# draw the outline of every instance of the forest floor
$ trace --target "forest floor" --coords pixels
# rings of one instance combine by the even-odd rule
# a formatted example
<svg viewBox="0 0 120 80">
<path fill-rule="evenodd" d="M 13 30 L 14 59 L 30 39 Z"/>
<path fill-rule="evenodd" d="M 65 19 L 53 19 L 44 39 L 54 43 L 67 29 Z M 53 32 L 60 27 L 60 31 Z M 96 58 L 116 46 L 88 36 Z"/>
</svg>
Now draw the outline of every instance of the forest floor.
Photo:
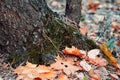
<svg viewBox="0 0 120 80">
<path fill-rule="evenodd" d="M 83 15 L 82 16 L 81 21 L 79 25 L 81 26 L 80 30 L 82 34 L 93 40 L 96 44 L 101 45 L 103 43 L 105 43 L 107 45 L 111 52 L 116 53 L 116 56 L 114 53 L 113 58 L 114 56 L 117 61 L 117 64 L 120 64 L 120 4 L 119 0 L 115 0 L 119 2 L 117 2 L 111 3 L 113 2 L 108 2 L 104 0 L 97 1 L 91 0 L 83 0 L 82 9 L 82 14 L 85 14 Z M 95 74 L 99 75 L 102 80 L 120 80 L 120 70 L 118 70 L 113 66 L 107 66 L 98 67 L 96 68 L 96 65 L 92 65 L 92 68 L 97 69 L 95 70 Z M 0 80 L 16 80 L 17 75 L 13 72 L 14 70 L 9 63 L 5 63 L 3 62 L 5 58 L 6 55 L 0 54 Z M 77 79 L 75 78 L 73 78 L 74 76 L 71 78 L 65 80 L 85 80 L 90 79 L 86 72 L 87 72 L 86 67 L 85 69 L 84 66 L 81 65 L 86 71 L 82 71 L 82 73 L 77 74 L 75 73 L 77 77 Z M 58 76 L 59 79 L 60 80 L 59 76 L 63 75 L 62 72 L 58 72 L 57 74 L 58 75 L 58 73 L 62 73 Z M 75 67 L 67 63 L 62 60 L 63 62 L 71 66 L 71 67 Z M 36 78 L 35 80 L 41 80 L 40 78 Z M 95 79 L 95 78 L 92 80 L 101 80 L 99 79 Z M 58 59 L 58 61 L 61 61 L 61 59 Z M 64 72 L 67 74 L 70 72 Z M 79 76 L 83 76 L 84 77 L 79 77 Z M 109 68 L 109 69 L 106 68 L 110 67 Z M 62 69 L 65 70 L 67 69 Z M 75 57 L 74 59 L 76 59 Z M 78 65 L 77 63 L 76 65 Z M 85 75 L 86 73 L 86 77 Z M 55 80 L 57 80 L 56 78 Z M 61 80 L 63 80 L 62 78 Z M 112 70 L 109 70 L 110 69 Z M 65 79 L 65 76 L 64 77 Z"/>
<path fill-rule="evenodd" d="M 112 51 L 114 51 L 115 50 L 117 54 L 116 57 L 118 57 L 119 60 L 120 54 L 120 4 L 119 6 L 120 2 L 119 0 L 112 0 L 117 2 L 113 2 L 115 3 L 106 0 L 102 0 L 98 1 L 97 0 L 92 2 L 92 0 L 87 4 L 84 2 L 83 1 L 83 5 L 84 3 L 82 13 L 83 15 L 84 13 L 83 18 L 85 20 L 81 21 L 80 25 L 84 30 L 85 31 L 86 28 L 86 33 L 87 35 L 86 36 L 91 39 L 94 40 L 99 46 L 102 43 L 107 43 L 105 44 L 109 45 L 109 49 Z M 82 32 L 84 33 L 85 33 L 85 32 Z"/>
</svg>

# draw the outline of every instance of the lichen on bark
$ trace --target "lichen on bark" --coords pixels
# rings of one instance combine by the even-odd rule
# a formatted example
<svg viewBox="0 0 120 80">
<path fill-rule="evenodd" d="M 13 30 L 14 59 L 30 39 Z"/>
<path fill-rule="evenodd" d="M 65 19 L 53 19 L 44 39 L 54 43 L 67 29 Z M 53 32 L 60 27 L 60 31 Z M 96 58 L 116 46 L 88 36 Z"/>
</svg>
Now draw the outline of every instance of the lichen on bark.
<svg viewBox="0 0 120 80">
<path fill-rule="evenodd" d="M 70 26 L 66 25 L 64 22 L 57 18 L 59 16 L 57 15 L 56 15 L 48 8 L 46 3 L 45 0 L 4 0 L 6 1 L 0 0 L 0 32 L 0 40 L 1 50 L 7 54 L 8 52 L 9 54 L 9 56 L 8 61 L 12 63 L 15 67 L 16 66 L 24 61 L 28 61 L 27 60 L 33 63 L 42 64 L 48 64 L 53 61 L 54 61 L 54 56 L 59 55 L 66 45 L 67 46 L 75 46 L 80 49 L 89 50 L 94 48 L 98 48 L 98 47 L 93 41 L 88 39 L 84 36 L 80 34 L 79 30 Z"/>
</svg>

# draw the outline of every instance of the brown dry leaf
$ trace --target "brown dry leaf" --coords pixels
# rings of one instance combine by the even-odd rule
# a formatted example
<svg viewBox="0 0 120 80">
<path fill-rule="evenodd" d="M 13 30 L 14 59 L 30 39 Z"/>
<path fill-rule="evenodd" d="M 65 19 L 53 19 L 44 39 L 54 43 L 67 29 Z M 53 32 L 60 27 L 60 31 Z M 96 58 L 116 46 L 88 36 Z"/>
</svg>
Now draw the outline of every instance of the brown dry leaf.
<svg viewBox="0 0 120 80">
<path fill-rule="evenodd" d="M 62 52 L 65 54 L 77 56 L 81 57 L 83 55 L 80 50 L 76 48 L 73 46 L 72 47 L 72 48 L 65 47 L 64 51 Z"/>
<path fill-rule="evenodd" d="M 102 67 L 107 65 L 108 63 L 106 59 L 99 57 L 98 57 L 94 60 L 96 60 L 96 64 L 97 66 L 101 66 Z"/>
<path fill-rule="evenodd" d="M 24 79 L 28 80 L 27 79 L 30 80 L 35 79 L 33 78 L 38 76 L 39 75 L 35 72 L 34 71 L 33 69 L 25 68 L 19 72 L 17 72 L 18 76 L 17 80 L 18 78 L 18 80 L 22 79 L 26 80 Z M 28 78 L 29 78 L 30 79 L 28 79 Z"/>
<path fill-rule="evenodd" d="M 33 79 L 35 80 L 43 80 L 41 78 L 37 77 L 35 78 Z"/>
<path fill-rule="evenodd" d="M 88 5 L 88 9 L 93 10 L 95 10 L 99 5 L 99 3 L 93 3 Z"/>
<path fill-rule="evenodd" d="M 25 79 L 23 80 L 27 79 L 25 80 L 32 80 L 37 77 L 39 77 L 45 80 L 46 79 L 50 78 L 50 79 L 56 76 L 56 73 L 50 69 L 51 68 L 43 65 L 38 65 L 40 66 L 36 67 L 36 64 L 34 64 L 27 62 L 28 63 L 24 66 L 20 66 L 15 69 L 14 72 L 18 74 L 18 79 Z M 28 78 L 29 78 L 30 79 L 28 79 Z"/>
<path fill-rule="evenodd" d="M 115 79 L 116 79 L 120 78 L 116 75 L 118 74 L 114 74 L 110 73 L 110 76 Z"/>
<path fill-rule="evenodd" d="M 52 62 L 51 66 L 48 67 L 44 65 L 40 65 L 36 67 L 36 64 L 34 64 L 27 62 L 25 66 L 20 66 L 15 69 L 14 72 L 18 74 L 18 76 L 17 80 L 23 79 L 24 80 L 34 80 L 36 78 L 40 78 L 42 80 L 46 80 L 51 79 L 49 80 L 53 80 L 56 78 L 57 74 L 58 76 L 58 80 L 68 80 L 70 79 L 66 76 L 70 76 L 71 74 L 75 74 L 76 72 L 80 70 L 84 70 L 88 72 L 91 78 L 95 80 L 100 80 L 102 79 L 98 77 L 100 76 L 95 75 L 94 72 L 94 71 L 89 63 L 90 61 L 91 62 L 95 65 L 97 65 L 101 67 L 101 66 L 105 66 L 107 65 L 107 61 L 103 58 L 101 57 L 97 57 L 97 56 L 99 53 L 100 52 L 99 49 L 94 49 L 88 52 L 88 56 L 87 56 L 85 51 L 82 51 L 78 49 L 73 46 L 71 47 L 73 48 L 70 48 L 66 47 L 64 51 L 64 55 L 65 54 L 75 55 L 71 57 L 72 56 L 67 56 L 66 58 L 62 58 L 58 56 L 57 56 L 55 60 L 57 61 L 53 63 Z M 106 53 L 104 53 L 108 55 L 106 56 L 109 56 L 110 61 L 112 61 L 111 63 L 115 66 L 114 64 L 116 64 L 116 60 L 111 56 L 110 58 L 110 54 L 112 53 L 109 53 L 110 51 L 107 50 L 105 44 L 104 47 L 102 45 L 101 49 L 105 51 L 103 52 L 108 52 Z M 85 55 L 89 58 L 86 58 L 81 61 L 80 62 L 76 56 L 83 57 L 83 55 Z M 88 59 L 89 62 L 85 61 L 86 60 Z M 73 61 L 75 60 L 76 62 Z M 58 73 L 59 74 L 60 74 L 59 76 Z"/>
<path fill-rule="evenodd" d="M 92 58 L 87 59 L 89 62 L 90 63 L 100 67 L 103 67 L 107 65 L 108 64 L 107 60 L 103 58 L 98 57 L 95 59 L 90 59 Z"/>
<path fill-rule="evenodd" d="M 118 40 L 117 43 L 118 46 L 120 46 L 120 40 Z"/>
<path fill-rule="evenodd" d="M 81 33 L 81 34 L 85 36 L 87 34 L 88 30 L 87 26 L 85 26 L 79 29 Z"/>
<path fill-rule="evenodd" d="M 51 69 L 59 70 L 63 70 L 63 72 L 64 72 L 68 75 L 72 74 L 70 73 L 74 74 L 76 70 L 77 72 L 80 68 L 77 66 L 73 65 L 74 63 L 74 62 L 60 58 L 61 57 L 57 57 L 56 60 L 56 62 L 52 64 L 51 65 Z"/>
<path fill-rule="evenodd" d="M 98 49 L 93 49 L 89 51 L 88 50 L 86 57 L 84 59 L 88 61 L 90 61 L 88 62 L 93 64 L 96 65 L 96 61 L 97 55 L 101 54 L 100 53 L 100 50 Z"/>
<path fill-rule="evenodd" d="M 118 30 L 119 28 L 120 30 L 120 23 L 114 22 L 111 23 L 112 28 L 114 28 Z"/>
<path fill-rule="evenodd" d="M 69 80 L 67 76 L 65 74 L 61 73 L 58 77 L 58 80 Z"/>
</svg>

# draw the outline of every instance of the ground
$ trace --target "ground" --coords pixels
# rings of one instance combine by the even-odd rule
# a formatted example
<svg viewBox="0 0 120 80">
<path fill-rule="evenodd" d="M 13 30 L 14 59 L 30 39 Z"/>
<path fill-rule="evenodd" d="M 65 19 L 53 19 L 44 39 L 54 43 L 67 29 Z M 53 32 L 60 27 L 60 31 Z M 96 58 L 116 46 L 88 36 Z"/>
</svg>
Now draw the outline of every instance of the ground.
<svg viewBox="0 0 120 80">
<path fill-rule="evenodd" d="M 120 8 L 120 2 L 116 2 L 114 3 L 108 2 L 104 0 L 103 1 L 99 0 L 102 2 L 97 1 L 97 0 L 92 2 L 92 0 L 83 0 L 82 15 L 83 13 L 80 24 L 79 25 L 81 26 L 80 30 L 82 33 L 84 35 L 91 39 L 93 39 L 96 44 L 101 45 L 102 43 L 106 43 L 109 47 L 109 48 L 111 51 L 112 52 L 115 48 L 115 50 L 117 54 L 117 58 L 116 58 L 118 62 L 119 65 L 120 61 L 119 63 L 120 59 L 120 10 L 119 12 Z M 12 70 L 14 70 L 9 63 L 3 63 L 3 61 L 6 55 L 0 54 L 0 80 L 15 80 L 16 76 L 16 74 L 12 72 L 14 71 Z M 105 77 L 105 75 L 107 75 L 112 72 L 112 74 L 114 74 L 118 76 L 119 78 L 119 74 L 116 71 L 113 66 L 106 66 L 108 67 L 103 67 L 99 68 L 99 70 L 104 72 L 104 75 L 103 80 L 104 80 L 108 79 Z M 105 69 L 109 67 L 110 67 L 111 70 Z M 112 43 L 109 41 L 113 40 L 113 42 Z M 115 0 L 118 1 L 120 0 Z M 110 71 L 113 70 L 115 71 Z M 97 75 L 97 72 L 96 73 Z"/>
</svg>

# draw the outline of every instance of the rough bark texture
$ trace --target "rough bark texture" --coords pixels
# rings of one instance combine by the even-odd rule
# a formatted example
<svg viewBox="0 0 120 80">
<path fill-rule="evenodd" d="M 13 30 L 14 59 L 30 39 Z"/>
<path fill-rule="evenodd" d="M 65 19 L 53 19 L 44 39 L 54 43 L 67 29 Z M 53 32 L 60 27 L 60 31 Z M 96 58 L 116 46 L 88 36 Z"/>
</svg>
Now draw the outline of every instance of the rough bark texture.
<svg viewBox="0 0 120 80">
<path fill-rule="evenodd" d="M 47 10 L 46 4 L 44 0 L 1 0 L 0 3 L 0 39 L 1 37 L 0 42 L 0 44 L 7 47 L 4 48 L 6 48 L 8 52 L 10 52 L 16 50 L 22 49 L 24 50 L 26 46 L 31 45 L 29 44 L 34 42 L 39 38 L 41 33 L 40 33 L 42 28 L 44 25 L 46 20 L 45 20 L 47 15 L 49 15 L 46 13 L 50 12 L 48 8 Z"/>
<path fill-rule="evenodd" d="M 92 49 L 97 47 L 94 43 L 93 41 L 89 40 L 85 37 L 80 34 L 78 30 L 72 27 L 68 26 L 61 21 L 56 16 L 47 6 L 45 0 L 0 0 L 0 49 L 1 53 L 5 53 L 5 52 L 9 53 L 9 61 L 14 64 L 18 64 L 27 59 L 32 62 L 34 63 L 38 63 L 42 64 L 46 62 L 51 62 L 52 59 L 53 61 L 54 56 L 51 56 L 59 52 L 59 50 L 65 49 L 63 48 L 66 46 L 71 46 L 73 45 L 81 49 L 87 50 Z"/>
<path fill-rule="evenodd" d="M 81 22 L 80 21 L 81 11 L 81 6 L 82 0 L 67 0 L 66 5 L 66 16 L 77 23 Z"/>
</svg>

